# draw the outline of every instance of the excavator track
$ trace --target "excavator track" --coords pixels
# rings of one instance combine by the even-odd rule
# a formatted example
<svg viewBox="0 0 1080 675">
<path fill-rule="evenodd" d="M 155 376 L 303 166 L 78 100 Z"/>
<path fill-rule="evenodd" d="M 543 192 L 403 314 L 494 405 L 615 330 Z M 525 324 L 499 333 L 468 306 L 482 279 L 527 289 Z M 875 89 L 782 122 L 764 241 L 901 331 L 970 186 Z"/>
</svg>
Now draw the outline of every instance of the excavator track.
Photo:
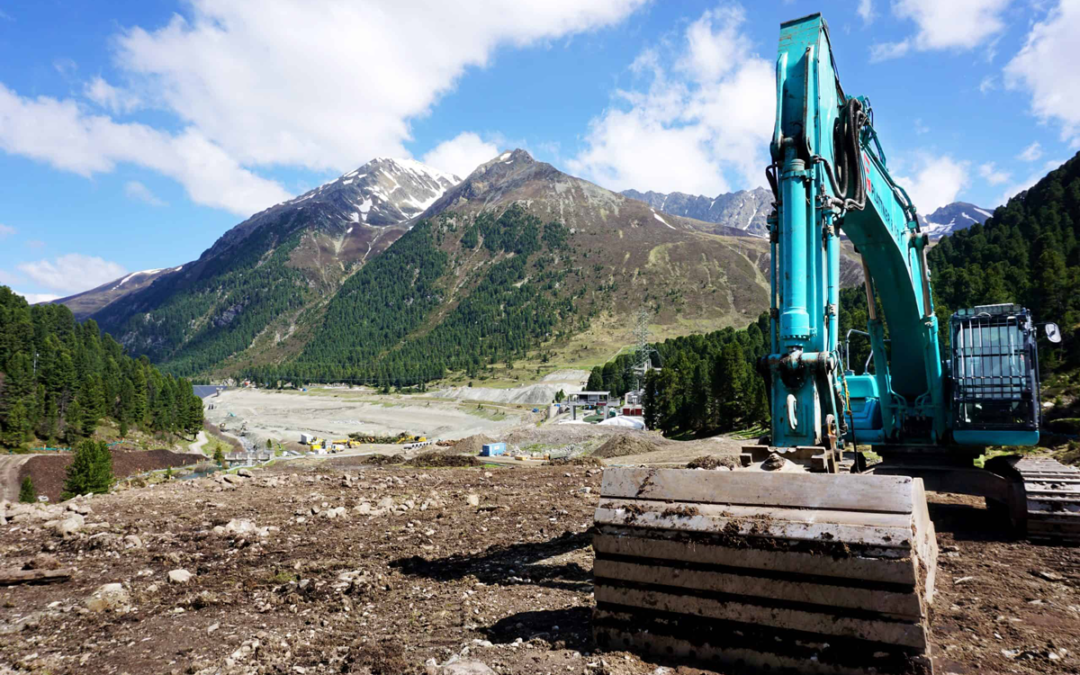
<svg viewBox="0 0 1080 675">
<path fill-rule="evenodd" d="M 1026 502 L 1026 523 L 1027 537 L 1033 541 L 1057 544 L 1080 545 L 1080 469 L 1062 464 L 1049 457 L 1022 457 L 1011 463 L 1012 468 L 1018 473 L 1023 483 Z"/>
<path fill-rule="evenodd" d="M 921 480 L 898 476 L 872 476 L 749 471 L 713 471 L 606 468 L 596 517 L 594 578 L 596 603 L 593 622 L 594 639 L 601 648 L 649 652 L 677 660 L 778 673 L 932 673 L 926 618 L 933 595 L 937 548 Z"/>
</svg>

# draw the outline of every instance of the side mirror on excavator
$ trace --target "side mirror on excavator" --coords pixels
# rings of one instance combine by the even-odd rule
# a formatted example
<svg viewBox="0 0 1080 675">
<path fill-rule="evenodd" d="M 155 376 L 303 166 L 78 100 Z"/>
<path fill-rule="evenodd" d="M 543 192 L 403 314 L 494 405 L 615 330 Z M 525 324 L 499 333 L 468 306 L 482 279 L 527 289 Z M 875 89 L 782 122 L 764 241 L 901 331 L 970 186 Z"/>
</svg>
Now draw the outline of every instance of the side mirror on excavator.
<svg viewBox="0 0 1080 675">
<path fill-rule="evenodd" d="M 1061 342 L 1062 338 L 1059 326 L 1055 323 L 1049 322 L 1044 325 L 1046 337 L 1052 343 L 1057 344 Z"/>
</svg>

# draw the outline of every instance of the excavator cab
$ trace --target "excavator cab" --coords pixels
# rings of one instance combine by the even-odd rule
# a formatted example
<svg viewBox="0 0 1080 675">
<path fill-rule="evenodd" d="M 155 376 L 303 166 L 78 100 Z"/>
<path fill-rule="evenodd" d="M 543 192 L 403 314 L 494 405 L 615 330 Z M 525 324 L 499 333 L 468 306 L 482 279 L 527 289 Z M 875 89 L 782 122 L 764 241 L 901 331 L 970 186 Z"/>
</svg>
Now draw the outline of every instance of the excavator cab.
<svg viewBox="0 0 1080 675">
<path fill-rule="evenodd" d="M 950 319 L 951 354 L 947 367 L 951 392 L 953 440 L 960 445 L 998 445 L 1021 446 L 1037 444 L 1039 437 L 1039 385 L 1036 340 L 1032 319 L 1028 310 L 1015 304 L 1000 304 L 973 307 L 956 312 Z"/>
</svg>

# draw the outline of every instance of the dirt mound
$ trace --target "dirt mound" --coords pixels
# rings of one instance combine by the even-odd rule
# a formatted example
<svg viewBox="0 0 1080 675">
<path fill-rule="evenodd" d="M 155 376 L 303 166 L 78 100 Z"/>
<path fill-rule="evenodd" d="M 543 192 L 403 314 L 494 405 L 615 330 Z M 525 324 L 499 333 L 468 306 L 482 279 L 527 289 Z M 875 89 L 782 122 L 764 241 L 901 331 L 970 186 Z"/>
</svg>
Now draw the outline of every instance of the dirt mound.
<svg viewBox="0 0 1080 675">
<path fill-rule="evenodd" d="M 620 434 L 606 441 L 593 453 L 595 457 L 606 458 L 611 458 L 649 453 L 659 449 L 659 445 L 646 437 L 630 434 Z"/>
<path fill-rule="evenodd" d="M 575 457 L 553 458 L 547 464 L 554 466 L 576 466 L 599 467 L 603 466 L 602 460 L 594 456 L 577 456 Z"/>
<path fill-rule="evenodd" d="M 361 463 L 365 465 L 378 466 L 382 466 L 398 464 L 402 464 L 404 461 L 404 457 L 399 454 L 387 455 L 379 454 L 367 455 L 361 459 Z"/>
<path fill-rule="evenodd" d="M 415 467 L 460 467 L 479 466 L 481 463 L 471 456 L 438 452 L 432 452 L 423 454 L 413 458 L 407 462 L 407 465 Z"/>
<path fill-rule="evenodd" d="M 716 456 L 706 455 L 695 459 L 689 462 L 686 466 L 687 469 L 698 469 L 698 468 L 711 470 L 722 466 L 733 469 L 738 467 L 738 463 L 733 456 Z"/>
<path fill-rule="evenodd" d="M 113 474 L 116 479 L 151 471 L 194 464 L 205 459 L 202 455 L 186 453 L 177 453 L 164 449 L 145 451 L 123 451 L 112 449 Z M 64 453 L 55 455 L 33 457 L 22 466 L 19 477 L 20 482 L 30 475 L 38 494 L 49 496 L 50 501 L 59 501 L 66 477 L 67 468 L 72 462 L 72 453 Z"/>
<path fill-rule="evenodd" d="M 479 455 L 483 445 L 496 442 L 491 438 L 482 434 L 468 437 L 458 441 L 452 446 L 453 452 L 460 454 Z"/>
</svg>

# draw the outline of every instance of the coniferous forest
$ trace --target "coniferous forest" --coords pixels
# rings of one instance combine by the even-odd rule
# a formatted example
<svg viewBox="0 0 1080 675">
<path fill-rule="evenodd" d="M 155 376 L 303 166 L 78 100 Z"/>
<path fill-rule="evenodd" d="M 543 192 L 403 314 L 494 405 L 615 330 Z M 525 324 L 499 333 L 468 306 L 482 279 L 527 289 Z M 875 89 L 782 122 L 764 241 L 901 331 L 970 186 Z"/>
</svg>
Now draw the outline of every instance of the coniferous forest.
<svg viewBox="0 0 1080 675">
<path fill-rule="evenodd" d="M 144 357 L 136 360 L 126 355 L 122 346 L 107 334 L 103 336 L 94 320 L 78 324 L 67 306 L 51 304 L 29 306 L 25 299 L 0 285 L 0 449 L 23 449 L 34 443 L 71 445 L 92 435 L 103 419 L 118 423 L 122 435 L 137 427 L 150 432 L 196 433 L 202 427 L 202 406 L 189 381 L 162 374 Z"/>
<path fill-rule="evenodd" d="M 492 364 L 521 358 L 553 337 L 577 312 L 573 294 L 559 288 L 570 271 L 561 263 L 568 248 L 569 229 L 555 221 L 544 223 L 516 203 L 498 215 L 486 212 L 458 221 L 444 216 L 420 222 L 383 253 L 350 277 L 330 302 L 314 337 L 295 360 L 279 365 L 249 367 L 242 372 L 245 377 L 262 384 L 340 381 L 367 384 L 381 388 L 415 386 L 444 377 L 448 371 L 462 371 L 471 375 Z M 454 268 L 466 254 L 480 256 L 486 262 L 473 273 L 457 279 Z"/>
<path fill-rule="evenodd" d="M 1080 367 L 1080 153 L 1011 200 L 986 221 L 943 238 L 929 252 L 935 304 L 944 348 L 948 346 L 948 319 L 959 307 L 1015 302 L 1030 309 L 1037 322 L 1058 322 L 1064 339 L 1057 346 L 1040 338 L 1040 366 L 1043 380 Z M 753 364 L 767 352 L 768 319 L 766 315 L 741 332 L 730 329 L 707 334 L 676 338 L 654 345 L 663 358 L 663 370 L 650 373 L 644 391 L 646 423 L 668 435 L 685 434 L 704 435 L 748 427 L 769 420 L 763 382 Z M 842 289 L 840 308 L 841 336 L 851 328 L 865 330 L 867 319 L 866 295 L 861 287 Z M 618 391 L 620 382 L 629 381 L 630 358 L 622 356 L 595 370 L 590 383 Z M 870 350 L 866 339 L 853 339 L 849 367 L 861 373 Z"/>
</svg>

